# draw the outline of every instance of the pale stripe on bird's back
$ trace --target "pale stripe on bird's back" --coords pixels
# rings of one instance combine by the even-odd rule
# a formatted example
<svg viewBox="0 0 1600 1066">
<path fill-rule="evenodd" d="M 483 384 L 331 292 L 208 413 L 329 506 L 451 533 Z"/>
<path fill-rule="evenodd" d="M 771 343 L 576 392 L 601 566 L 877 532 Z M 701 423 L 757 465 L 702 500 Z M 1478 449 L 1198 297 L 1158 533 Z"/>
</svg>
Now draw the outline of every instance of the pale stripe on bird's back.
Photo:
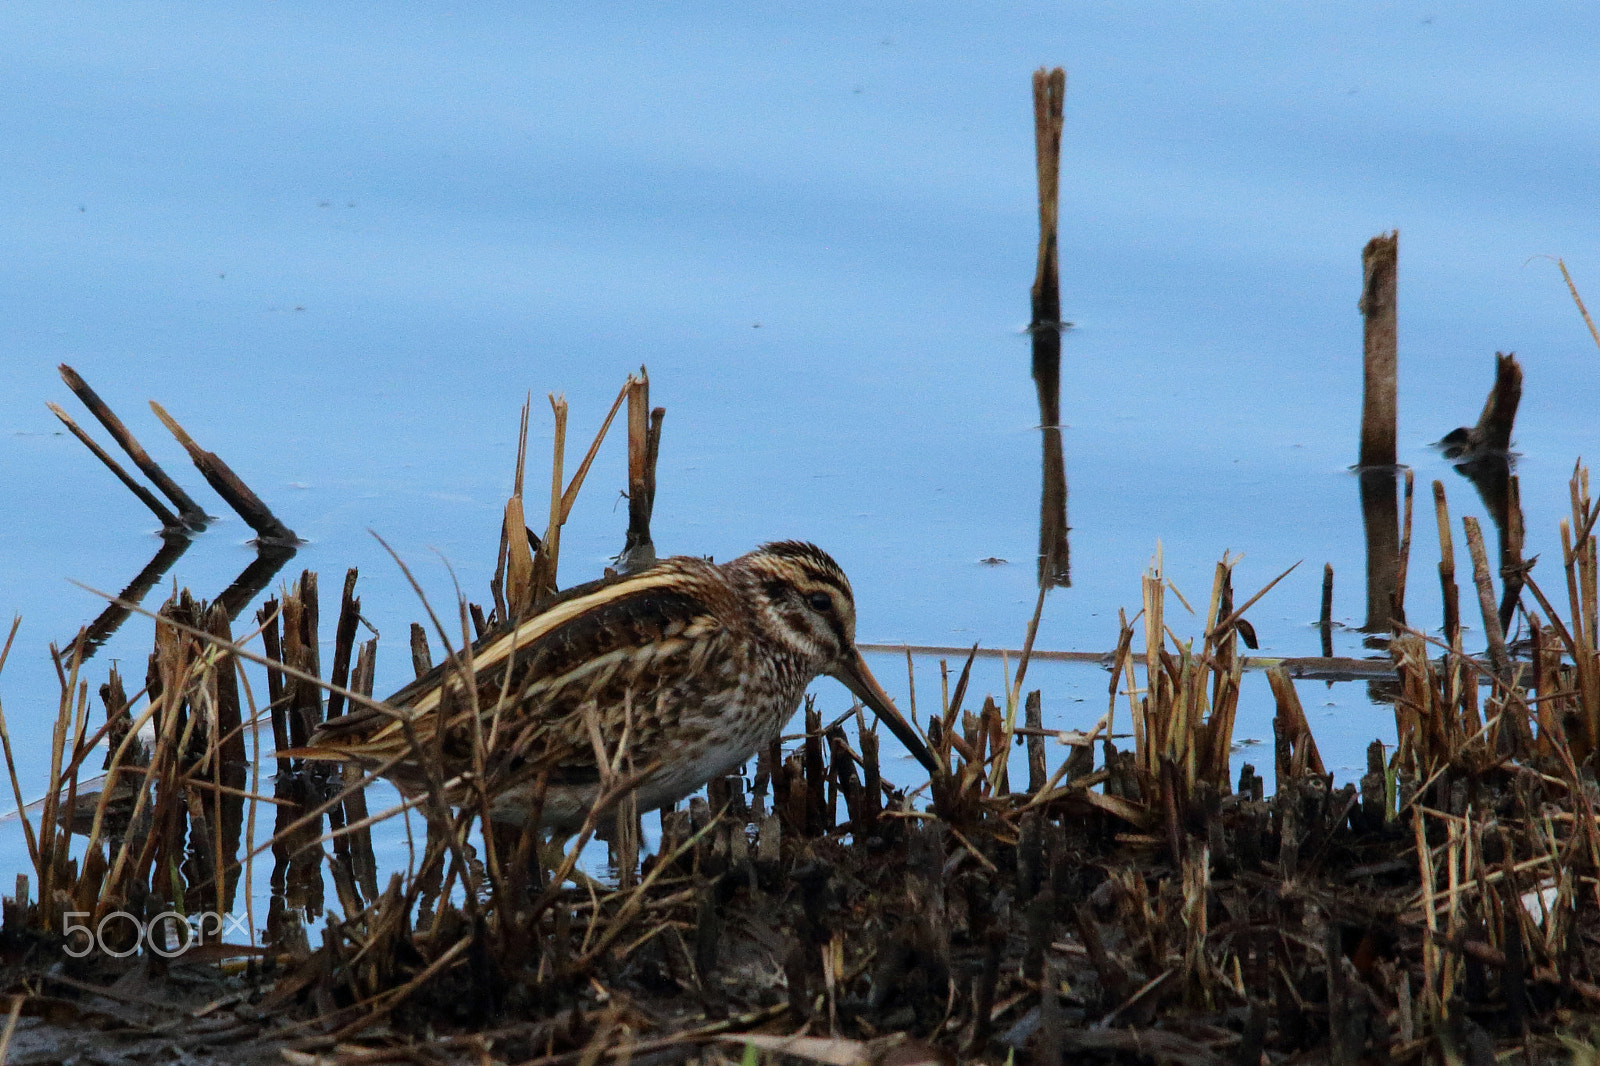
<svg viewBox="0 0 1600 1066">
<path fill-rule="evenodd" d="M 479 676 L 497 669 L 512 658 L 514 651 L 520 651 L 566 623 L 612 600 L 653 588 L 672 586 L 681 582 L 681 574 L 676 568 L 662 567 L 562 603 L 518 625 L 484 648 L 477 650 L 472 657 L 473 671 Z M 441 701 L 444 686 L 436 685 L 424 692 L 415 702 L 402 704 L 397 709 L 414 722 L 433 712 Z M 605 667 L 609 661 L 623 661 L 638 656 L 635 648 L 618 648 L 579 668 L 585 674 Z M 382 745 L 382 741 L 404 730 L 397 719 L 387 724 L 357 746 L 363 748 Z M 530 696 L 549 686 L 570 684 L 575 674 L 569 673 L 535 683 L 529 690 Z M 716 624 L 708 618 L 703 625 L 708 629 Z M 696 636 L 706 630 L 693 627 Z"/>
</svg>

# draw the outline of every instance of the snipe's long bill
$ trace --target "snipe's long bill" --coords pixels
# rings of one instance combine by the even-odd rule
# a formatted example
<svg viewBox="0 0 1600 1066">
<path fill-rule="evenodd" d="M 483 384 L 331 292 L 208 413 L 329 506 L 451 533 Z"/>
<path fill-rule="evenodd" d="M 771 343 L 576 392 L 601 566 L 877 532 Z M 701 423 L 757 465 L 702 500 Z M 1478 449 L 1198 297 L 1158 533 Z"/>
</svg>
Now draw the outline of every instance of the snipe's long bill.
<svg viewBox="0 0 1600 1066">
<path fill-rule="evenodd" d="M 779 736 L 813 679 L 826 674 L 843 682 L 932 774 L 938 763 L 877 682 L 855 646 L 855 604 L 848 579 L 832 557 L 810 543 L 776 542 L 721 565 L 690 557 L 672 557 L 645 571 L 566 594 L 537 615 L 484 637 L 470 652 L 472 689 L 462 662 L 445 663 L 390 698 L 388 711 L 369 708 L 326 722 L 311 740 L 316 756 L 380 767 L 408 795 L 425 788 L 431 768 L 441 781 L 462 780 L 472 773 L 480 743 L 493 820 L 518 826 L 531 819 L 556 830 L 577 828 L 601 794 L 603 757 L 638 775 L 637 798 L 641 812 L 676 802 L 746 761 Z M 453 803 L 466 802 L 471 789 L 461 784 L 446 797 Z"/>
</svg>

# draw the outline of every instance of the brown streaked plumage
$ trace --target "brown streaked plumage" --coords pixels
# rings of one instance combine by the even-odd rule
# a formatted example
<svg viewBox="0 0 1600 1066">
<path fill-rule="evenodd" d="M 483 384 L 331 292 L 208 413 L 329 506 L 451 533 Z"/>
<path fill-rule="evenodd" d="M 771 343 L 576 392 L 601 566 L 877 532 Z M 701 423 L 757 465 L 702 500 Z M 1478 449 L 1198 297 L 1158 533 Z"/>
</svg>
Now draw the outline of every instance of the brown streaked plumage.
<svg viewBox="0 0 1600 1066">
<path fill-rule="evenodd" d="M 425 751 L 438 751 L 445 780 L 471 772 L 476 728 L 486 739 L 485 773 L 494 821 L 516 825 L 527 821 L 540 775 L 547 779 L 540 825 L 569 832 L 579 826 L 598 797 L 601 779 L 594 735 L 614 754 L 625 735 L 634 768 L 644 773 L 637 792 L 640 811 L 671 804 L 747 760 L 778 736 L 812 680 L 824 674 L 837 678 L 880 717 L 931 773 L 937 765 L 911 726 L 897 712 L 856 651 L 854 603 L 849 581 L 833 559 L 812 544 L 777 542 L 721 565 L 690 557 L 672 557 L 645 571 L 565 595 L 539 614 L 485 637 L 472 649 L 478 727 L 460 664 L 446 663 L 389 698 L 390 712 L 365 709 L 324 723 L 310 743 L 319 756 L 377 766 L 401 757 L 386 773 L 408 794 L 423 789 L 427 776 L 412 754 L 402 717 Z M 447 797 L 458 804 L 469 795 L 464 787 Z"/>
</svg>

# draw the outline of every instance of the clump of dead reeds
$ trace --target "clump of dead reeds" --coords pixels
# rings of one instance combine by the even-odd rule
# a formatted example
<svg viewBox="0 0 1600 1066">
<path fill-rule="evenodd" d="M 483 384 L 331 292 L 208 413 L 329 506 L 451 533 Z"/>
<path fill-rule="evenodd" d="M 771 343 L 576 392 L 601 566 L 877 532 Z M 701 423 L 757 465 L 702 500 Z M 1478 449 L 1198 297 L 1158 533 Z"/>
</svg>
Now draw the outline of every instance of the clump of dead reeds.
<svg viewBox="0 0 1600 1066">
<path fill-rule="evenodd" d="M 1593 767 L 1598 729 L 1595 512 L 1580 468 L 1564 538 L 1567 615 L 1556 612 L 1532 575 L 1516 574 L 1536 600 L 1526 656 L 1468 655 L 1456 612 L 1441 642 L 1401 627 L 1391 641 L 1398 748 L 1374 747 L 1365 779 L 1338 787 L 1324 765 L 1287 667 L 1267 672 L 1276 705 L 1273 791 L 1251 766 L 1232 781 L 1233 733 L 1253 635 L 1244 614 L 1270 587 L 1235 607 L 1233 559 L 1219 562 L 1197 638 L 1179 638 L 1160 556 L 1142 583 L 1141 612 L 1120 624 L 1104 714 L 1086 730 L 1047 728 L 1044 696 L 1025 685 L 1043 594 L 1022 651 L 998 696 L 972 695 L 972 657 L 919 709 L 941 768 L 922 797 L 886 779 L 877 736 L 854 707 L 831 716 L 808 704 L 802 732 L 762 753 L 752 777 L 730 776 L 660 820 L 659 847 L 641 864 L 641 822 L 628 797 L 638 757 L 625 742 L 603 754 L 606 800 L 560 853 L 485 821 L 496 749 L 477 735 L 477 782 L 434 779 L 421 794 L 372 812 L 362 791 L 372 776 L 301 761 L 295 754 L 322 719 L 370 703 L 376 641 L 360 642 L 354 571 L 344 581 L 330 662 L 323 663 L 316 574 L 307 572 L 260 611 L 256 632 L 237 642 L 219 609 L 180 594 L 160 610 L 145 688 L 129 698 L 114 671 L 100 691 L 105 720 L 97 727 L 79 652 L 59 656 L 61 691 L 46 798 L 26 824 L 36 894 L 21 890 L 5 907 L 4 941 L 60 958 L 62 921 L 124 913 L 157 926 L 159 940 L 131 944 L 132 922 L 106 924 L 106 943 L 150 960 L 198 933 L 197 959 L 244 958 L 259 991 L 231 1007 L 230 1034 L 296 1041 L 294 1053 L 364 1059 L 430 1034 L 447 1052 L 554 1064 L 642 1056 L 814 1056 L 825 1061 L 929 1061 L 943 1055 L 1059 1061 L 1090 1056 L 1250 1062 L 1326 1049 L 1337 1062 L 1378 1055 L 1404 1061 L 1538 1039 L 1559 1018 L 1600 1007 L 1589 943 L 1600 908 L 1600 855 Z M 430 618 L 445 667 L 469 699 L 473 638 L 539 607 L 555 590 L 560 534 L 599 439 L 570 480 L 557 457 L 544 536 L 519 528 L 521 472 L 513 481 L 491 611 L 462 602 L 449 626 Z M 228 944 L 197 915 L 250 905 L 251 856 L 270 850 L 274 860 L 265 936 Z M 403 869 L 385 872 L 368 830 L 391 816 L 422 820 Z M 64 996 L 118 961 L 104 956 L 18 978 L 36 1004 L 50 983 Z M 647 417 L 642 376 L 628 384 L 630 456 L 653 457 L 661 419 Z M 249 776 L 255 724 L 271 728 L 277 753 L 271 798 Z M 584 849 L 604 821 L 614 822 L 609 883 L 584 870 Z M 645 507 L 631 517 L 624 553 L 652 555 Z M 267 702 L 259 708 L 241 665 L 265 665 Z M 1484 611 L 1498 611 L 1486 566 L 1473 568 Z M 425 629 L 410 642 L 419 675 L 433 667 Z M 651 494 L 647 464 L 630 468 L 630 493 Z M 1459 603 L 1446 538 L 1442 593 Z M 108 750 L 103 782 L 89 776 L 98 751 Z"/>
<path fill-rule="evenodd" d="M 37 885 L 37 896 L 30 903 L 24 877 L 6 913 L 7 927 L 65 940 L 73 958 L 91 955 L 90 946 L 114 953 L 143 948 L 159 957 L 176 948 L 206 947 L 209 957 L 222 956 L 222 916 L 232 912 L 238 892 L 244 804 L 253 798 L 237 667 L 226 613 L 184 594 L 174 596 L 157 615 L 155 640 L 143 688 L 130 698 L 115 667 L 99 690 L 105 720 L 95 728 L 88 683 L 81 675 L 83 643 L 75 642 L 70 660 L 55 654 L 61 690 L 51 744 L 48 781 L 35 820 L 24 806 L 10 739 L 0 719 L 12 781 Z M 90 760 L 105 746 L 104 773 L 93 777 Z M 255 954 L 254 943 L 238 946 L 235 955 Z M 80 848 L 71 846 L 74 832 L 86 838 Z"/>
</svg>

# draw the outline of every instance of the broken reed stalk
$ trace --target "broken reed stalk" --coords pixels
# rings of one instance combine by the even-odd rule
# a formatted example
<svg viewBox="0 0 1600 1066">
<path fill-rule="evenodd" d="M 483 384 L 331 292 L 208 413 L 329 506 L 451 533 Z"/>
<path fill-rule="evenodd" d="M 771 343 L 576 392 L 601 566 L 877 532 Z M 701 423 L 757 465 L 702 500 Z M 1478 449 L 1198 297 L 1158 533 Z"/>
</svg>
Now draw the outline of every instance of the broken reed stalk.
<svg viewBox="0 0 1600 1066">
<path fill-rule="evenodd" d="M 496 565 L 490 584 L 496 621 L 502 623 L 525 612 L 532 604 L 532 547 L 522 503 L 523 495 L 528 427 L 531 411 L 531 391 L 526 397 L 521 409 L 515 467 L 512 490 L 505 510 L 496 557 Z"/>
<path fill-rule="evenodd" d="M 535 606 L 557 593 L 560 530 L 568 518 L 594 459 L 605 436 L 628 394 L 626 383 L 619 392 L 571 480 L 563 486 L 563 472 L 568 408 L 565 399 L 551 393 L 550 398 L 554 419 L 554 430 L 550 514 L 546 534 L 534 555 L 532 585 Z"/>
<path fill-rule="evenodd" d="M 3 703 L 0 703 L 0 739 L 10 778 L 19 819 L 23 826 L 25 842 L 33 865 L 36 871 L 42 868 L 38 841 L 26 813 L 26 807 L 16 769 L 17 764 L 12 750 L 9 731 L 3 711 Z M 0 648 L 0 673 L 4 668 L 21 622 L 21 615 L 14 618 L 3 648 Z"/>
<path fill-rule="evenodd" d="M 1397 400 L 1397 268 L 1398 230 L 1371 239 L 1362 251 L 1363 281 L 1359 309 L 1364 319 L 1363 345 L 1364 363 L 1362 424 L 1358 464 L 1362 467 L 1388 467 L 1396 464 Z"/>
<path fill-rule="evenodd" d="M 1596 345 L 1600 348 L 1600 330 L 1597 330 L 1595 324 L 1590 316 L 1570 274 L 1567 269 L 1563 259 L 1558 258 L 1557 263 L 1570 294 L 1582 317 Z"/>
<path fill-rule="evenodd" d="M 1473 564 L 1474 580 L 1486 635 L 1488 655 L 1496 675 L 1508 683 L 1511 677 L 1511 664 L 1505 641 L 1488 566 L 1487 555 L 1477 518 L 1463 515 L 1464 530 Z"/>
<path fill-rule="evenodd" d="M 1037 187 L 1040 229 L 1035 277 L 1031 291 L 1032 374 L 1038 397 L 1042 443 L 1042 478 L 1038 580 L 1041 587 L 1070 586 L 1070 555 L 1067 520 L 1067 491 L 1060 423 L 1060 366 L 1063 325 L 1061 318 L 1058 241 L 1060 151 L 1064 123 L 1065 71 L 1058 67 L 1052 70 L 1038 69 L 1033 76 Z"/>
<path fill-rule="evenodd" d="M 364 646 L 358 659 L 355 644 L 361 601 L 354 593 L 358 575 L 357 568 L 350 568 L 346 574 L 335 635 L 335 650 L 327 699 L 326 719 L 331 720 L 343 714 L 345 701 L 341 692 L 346 686 L 370 694 L 375 642 Z M 352 826 L 352 832 L 339 832 L 334 839 L 335 862 L 341 865 L 341 875 L 354 881 L 369 902 L 377 896 L 376 866 L 372 850 L 370 831 L 365 822 L 369 814 L 364 790 L 357 789 L 349 794 L 341 805 L 329 811 L 330 831 Z M 353 763 L 343 766 L 341 778 L 347 785 L 361 776 L 360 768 Z M 353 657 L 357 659 L 354 679 L 351 672 Z"/>
<path fill-rule="evenodd" d="M 1414 493 L 1414 472 L 1407 467 L 1404 471 L 1403 509 L 1396 563 L 1391 615 L 1393 625 L 1400 626 L 1405 624 L 1405 612 L 1404 608 L 1412 534 Z"/>
<path fill-rule="evenodd" d="M 1486 399 L 1484 407 L 1471 433 L 1474 448 L 1501 452 L 1509 450 L 1516 416 L 1522 393 L 1523 372 L 1513 353 L 1497 353 L 1495 381 Z"/>
<path fill-rule="evenodd" d="M 152 410 L 183 447 L 206 481 L 258 535 L 258 543 L 291 546 L 299 545 L 299 539 L 215 453 L 204 451 L 175 420 L 156 401 L 149 401 Z"/>
<path fill-rule="evenodd" d="M 641 366 L 639 374 L 628 380 L 628 484 L 629 519 L 624 546 L 618 560 L 618 571 L 626 574 L 645 569 L 655 564 L 657 556 L 651 535 L 651 522 L 656 486 L 656 465 L 664 409 L 649 407 L 649 380 L 646 368 Z"/>
<path fill-rule="evenodd" d="M 564 398 L 551 394 L 549 398 L 553 415 L 553 438 L 549 516 L 545 535 L 534 558 L 531 591 L 533 601 L 537 602 L 555 594 L 558 587 L 557 582 L 560 530 L 564 521 L 561 504 L 564 481 L 564 459 L 568 408 Z"/>
<path fill-rule="evenodd" d="M 1319 614 L 1319 632 L 1321 640 L 1321 649 L 1324 658 L 1333 658 L 1332 621 L 1332 614 L 1334 579 L 1334 571 L 1330 563 L 1325 563 L 1322 586 L 1321 603 Z"/>
<path fill-rule="evenodd" d="M 426 630 L 420 623 L 413 622 L 410 627 L 410 652 L 415 675 L 419 679 L 427 674 L 433 668 Z"/>
<path fill-rule="evenodd" d="M 94 415 L 139 468 L 177 507 L 183 523 L 193 530 L 203 529 L 210 517 L 165 472 L 148 454 L 121 421 L 72 367 L 63 363 L 57 368 L 65 384 Z"/>
<path fill-rule="evenodd" d="M 236 657 L 225 651 L 209 655 L 210 649 L 233 644 L 231 621 L 223 605 L 214 604 L 200 609 L 198 619 L 216 643 L 196 646 L 197 655 L 202 667 L 189 712 L 204 717 L 205 747 L 195 753 L 193 764 L 196 774 L 209 770 L 212 790 L 190 793 L 191 820 L 198 814 L 208 827 L 211 835 L 211 863 L 206 875 L 213 881 L 218 914 L 230 912 L 237 883 L 237 858 L 242 828 L 243 800 L 249 777 Z"/>
<path fill-rule="evenodd" d="M 164 531 L 188 530 L 187 524 L 166 507 L 147 489 L 130 475 L 56 404 L 47 402 L 47 406 L 75 437 L 81 442 L 142 502 L 149 508 L 161 522 Z"/>
<path fill-rule="evenodd" d="M 1151 799 L 1159 796 L 1168 824 L 1169 846 L 1180 859 L 1176 823 L 1185 819 L 1199 787 L 1221 796 L 1229 790 L 1229 762 L 1242 668 L 1237 646 L 1243 613 L 1262 593 L 1235 608 L 1230 578 L 1236 561 L 1226 557 L 1218 563 L 1206 616 L 1205 636 L 1199 653 L 1172 637 L 1163 617 L 1166 586 L 1159 550 L 1150 570 L 1141 580 L 1146 645 L 1144 699 L 1133 699 L 1131 628 L 1125 625 L 1119 644 L 1119 657 L 1125 658 L 1132 715 L 1136 765 L 1147 813 L 1155 815 Z M 1170 653 L 1166 647 L 1169 636 L 1174 646 Z M 1123 668 L 1113 666 L 1114 677 Z M 1110 715 L 1104 721 L 1109 733 Z"/>
<path fill-rule="evenodd" d="M 536 568 L 534 552 L 530 545 L 521 495 L 513 495 L 508 499 L 504 512 L 501 534 L 504 564 L 502 570 L 497 570 L 496 578 L 503 574 L 503 593 L 499 587 L 500 582 L 495 582 L 497 607 L 506 621 L 527 616 L 538 598 L 535 581 Z M 552 558 L 559 545 L 550 548 Z M 540 544 L 540 551 L 544 550 L 547 541 Z"/>
<path fill-rule="evenodd" d="M 1435 480 L 1432 484 L 1440 549 L 1440 560 L 1438 567 L 1443 603 L 1444 633 L 1447 644 L 1458 653 L 1461 647 L 1460 630 L 1459 590 L 1455 578 L 1453 542 L 1445 490 L 1442 482 Z"/>
<path fill-rule="evenodd" d="M 63 790 L 69 790 L 68 811 L 75 797 L 77 775 L 69 768 L 70 754 L 84 738 L 82 728 L 74 729 L 74 720 L 86 717 L 86 707 L 75 708 L 81 655 L 73 655 L 67 673 L 62 672 L 59 651 L 51 647 L 61 685 L 57 716 L 52 730 L 47 791 L 37 835 L 40 864 L 36 872 L 39 878 L 39 897 L 47 923 L 52 923 L 59 905 L 55 889 L 63 887 L 69 876 L 67 865 L 67 844 L 58 815 Z M 86 690 L 80 700 L 86 705 Z M 70 736 L 73 740 L 72 748 L 67 744 Z"/>
<path fill-rule="evenodd" d="M 1578 737 L 1573 738 L 1575 759 L 1581 764 L 1600 743 L 1600 651 L 1596 648 L 1600 637 L 1600 596 L 1597 592 L 1600 575 L 1593 527 L 1600 511 L 1588 495 L 1588 469 L 1578 466 L 1569 481 L 1571 518 L 1562 520 L 1560 528 L 1564 566 L 1568 590 L 1569 622 L 1561 631 L 1573 664 L 1573 672 L 1579 697 L 1579 716 L 1584 728 Z M 1560 622 L 1529 575 L 1527 583 L 1555 624 Z"/>
<path fill-rule="evenodd" d="M 1521 598 L 1527 566 L 1523 559 L 1524 537 L 1524 518 L 1520 504 L 1520 486 L 1518 477 L 1513 475 L 1507 478 L 1506 509 L 1505 521 L 1502 533 L 1501 570 L 1503 587 L 1499 615 L 1502 631 L 1509 631 Z"/>
</svg>

